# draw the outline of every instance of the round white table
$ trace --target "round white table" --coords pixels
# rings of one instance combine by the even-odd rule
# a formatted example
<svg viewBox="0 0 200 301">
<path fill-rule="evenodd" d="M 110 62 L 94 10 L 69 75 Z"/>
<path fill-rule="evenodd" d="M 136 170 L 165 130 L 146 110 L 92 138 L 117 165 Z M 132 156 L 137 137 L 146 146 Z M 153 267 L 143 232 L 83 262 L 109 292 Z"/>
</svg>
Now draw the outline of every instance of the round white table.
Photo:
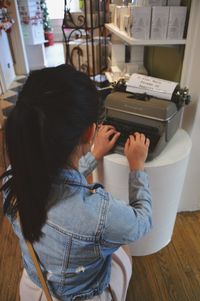
<svg viewBox="0 0 200 301">
<path fill-rule="evenodd" d="M 177 212 L 183 186 L 190 152 L 192 144 L 189 136 L 186 131 L 179 129 L 166 146 L 162 153 L 150 162 L 145 163 L 145 168 L 149 176 L 150 189 L 151 189 L 153 201 L 153 227 L 151 231 L 138 241 L 136 241 L 130 245 L 132 254 L 134 256 L 142 256 L 154 253 L 166 246 L 171 240 Z M 93 180 L 102 183 L 107 191 L 108 191 L 115 197 L 123 200 L 128 203 L 128 180 L 129 170 L 127 160 L 125 156 L 118 154 L 108 154 L 99 164 L 93 175 Z"/>
</svg>

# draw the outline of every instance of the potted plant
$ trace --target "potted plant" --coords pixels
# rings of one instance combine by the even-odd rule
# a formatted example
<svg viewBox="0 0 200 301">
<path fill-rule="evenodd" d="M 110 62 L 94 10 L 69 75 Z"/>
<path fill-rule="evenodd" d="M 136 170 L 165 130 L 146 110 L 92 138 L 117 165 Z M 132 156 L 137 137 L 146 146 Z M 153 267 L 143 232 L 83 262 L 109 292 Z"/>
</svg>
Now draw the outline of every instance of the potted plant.
<svg viewBox="0 0 200 301">
<path fill-rule="evenodd" d="M 52 30 L 51 23 L 50 25 L 50 20 L 48 16 L 49 16 L 47 5 L 45 0 L 41 0 L 40 3 L 41 10 L 43 15 L 43 24 L 45 39 L 47 42 L 46 41 L 45 46 L 50 46 L 54 44 L 54 34 Z"/>
</svg>

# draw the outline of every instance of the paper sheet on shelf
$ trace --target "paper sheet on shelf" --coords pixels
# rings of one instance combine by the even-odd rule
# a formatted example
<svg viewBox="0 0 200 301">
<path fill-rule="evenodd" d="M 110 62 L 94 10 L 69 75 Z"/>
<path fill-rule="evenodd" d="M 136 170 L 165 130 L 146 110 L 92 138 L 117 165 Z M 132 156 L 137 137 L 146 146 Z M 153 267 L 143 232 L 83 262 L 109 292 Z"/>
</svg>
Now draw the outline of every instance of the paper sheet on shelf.
<svg viewBox="0 0 200 301">
<path fill-rule="evenodd" d="M 136 73 L 134 73 L 130 78 L 127 83 L 127 86 L 126 90 L 127 92 L 136 93 L 145 93 L 151 96 L 162 98 L 167 100 L 171 100 L 172 96 L 173 93 L 178 83 L 157 78 L 143 75 Z"/>
</svg>

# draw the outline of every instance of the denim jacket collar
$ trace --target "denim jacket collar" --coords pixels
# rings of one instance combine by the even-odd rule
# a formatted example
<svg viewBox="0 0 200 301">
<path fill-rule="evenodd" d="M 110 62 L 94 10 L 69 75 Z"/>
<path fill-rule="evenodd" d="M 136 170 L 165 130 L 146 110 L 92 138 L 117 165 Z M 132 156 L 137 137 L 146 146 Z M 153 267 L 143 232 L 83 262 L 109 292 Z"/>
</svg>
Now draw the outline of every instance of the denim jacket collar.
<svg viewBox="0 0 200 301">
<path fill-rule="evenodd" d="M 62 169 L 59 175 L 58 180 L 59 181 L 61 181 L 71 186 L 77 187 L 81 187 L 86 188 L 90 190 L 94 190 L 100 187 L 101 189 L 104 186 L 98 183 L 88 184 L 88 183 L 86 179 L 78 170 L 72 169 Z"/>
</svg>

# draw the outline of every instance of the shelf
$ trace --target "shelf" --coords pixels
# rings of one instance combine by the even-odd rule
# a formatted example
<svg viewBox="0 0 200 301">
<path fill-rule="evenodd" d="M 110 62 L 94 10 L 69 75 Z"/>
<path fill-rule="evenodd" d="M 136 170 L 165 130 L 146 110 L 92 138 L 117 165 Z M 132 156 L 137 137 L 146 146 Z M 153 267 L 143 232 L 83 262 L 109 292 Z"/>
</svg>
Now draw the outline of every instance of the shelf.
<svg viewBox="0 0 200 301">
<path fill-rule="evenodd" d="M 133 37 L 128 36 L 128 34 L 123 31 L 119 30 L 119 28 L 113 24 L 112 23 L 108 23 L 104 25 L 108 30 L 116 35 L 124 41 L 130 45 L 141 45 L 145 46 L 158 45 L 162 46 L 163 45 L 185 45 L 186 43 L 186 39 L 174 40 L 150 40 L 152 39 L 146 40 L 142 40 L 131 38 Z"/>
</svg>

